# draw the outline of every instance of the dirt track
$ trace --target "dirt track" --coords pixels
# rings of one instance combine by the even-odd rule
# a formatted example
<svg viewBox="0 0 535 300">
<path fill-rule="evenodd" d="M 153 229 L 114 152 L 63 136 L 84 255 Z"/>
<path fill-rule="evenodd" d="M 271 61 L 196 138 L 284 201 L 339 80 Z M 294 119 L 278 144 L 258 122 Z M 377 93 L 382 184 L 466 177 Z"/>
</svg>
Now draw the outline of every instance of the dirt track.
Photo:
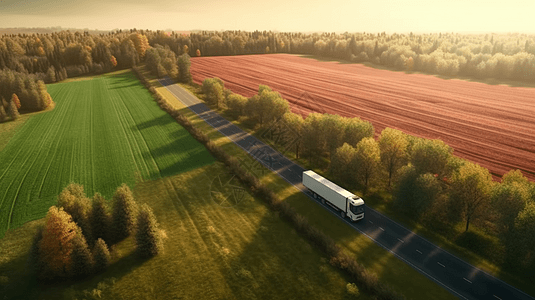
<svg viewBox="0 0 535 300">
<path fill-rule="evenodd" d="M 304 115 L 312 111 L 324 112 L 346 116 L 356 116 L 373 123 L 377 134 L 386 127 L 396 128 L 413 135 L 434 139 L 439 138 L 454 148 L 455 155 L 474 161 L 487 168 L 495 175 L 501 175 L 512 169 L 520 169 L 530 180 L 535 180 L 535 88 L 513 87 L 455 80 L 445 80 L 433 76 L 376 69 L 359 64 L 341 64 L 337 62 L 324 62 L 292 55 L 259 55 L 191 58 L 191 70 L 194 82 L 201 83 L 204 78 L 217 76 L 223 80 L 226 87 L 249 98 L 257 92 L 259 84 L 264 84 L 281 93 L 284 98 L 290 101 L 292 111 Z"/>
</svg>

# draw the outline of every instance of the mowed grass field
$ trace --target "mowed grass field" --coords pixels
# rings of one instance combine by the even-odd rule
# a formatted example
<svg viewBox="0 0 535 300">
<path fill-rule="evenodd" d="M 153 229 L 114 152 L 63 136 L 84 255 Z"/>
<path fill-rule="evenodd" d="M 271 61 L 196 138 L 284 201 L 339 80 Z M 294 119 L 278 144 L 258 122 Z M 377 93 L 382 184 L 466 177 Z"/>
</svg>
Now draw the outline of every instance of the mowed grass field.
<svg viewBox="0 0 535 300">
<path fill-rule="evenodd" d="M 59 193 L 69 182 L 76 182 L 84 185 L 88 197 L 99 191 L 109 199 L 120 184 L 126 183 L 133 187 L 136 181 L 151 180 L 191 170 L 215 161 L 202 145 L 195 140 L 153 101 L 151 95 L 139 82 L 131 72 L 127 70 L 96 77 L 88 80 L 49 85 L 48 90 L 56 103 L 54 110 L 31 116 L 17 130 L 0 152 L 0 238 L 4 236 L 6 230 L 17 227 L 26 222 L 43 217 L 50 206 L 54 204 Z"/>
<path fill-rule="evenodd" d="M 29 274 L 27 264 L 28 251 L 37 226 L 43 223 L 43 219 L 30 222 L 8 233 L 0 242 L 0 290 L 7 299 L 245 299 L 357 299 L 346 292 L 347 278 L 329 264 L 328 260 L 295 232 L 291 227 L 261 201 L 253 198 L 243 185 L 233 181 L 234 186 L 244 190 L 237 204 L 231 206 L 219 204 L 211 198 L 212 190 L 228 193 L 230 189 L 211 185 L 218 176 L 228 174 L 225 166 L 219 162 L 172 176 L 138 183 L 133 190 L 137 204 L 146 203 L 152 207 L 162 229 L 166 231 L 165 252 L 145 262 L 133 254 L 134 242 L 132 237 L 116 245 L 116 251 L 110 267 L 103 273 L 81 280 L 49 285 L 40 284 Z M 358 299 L 365 300 L 374 298 L 362 293 Z"/>
</svg>

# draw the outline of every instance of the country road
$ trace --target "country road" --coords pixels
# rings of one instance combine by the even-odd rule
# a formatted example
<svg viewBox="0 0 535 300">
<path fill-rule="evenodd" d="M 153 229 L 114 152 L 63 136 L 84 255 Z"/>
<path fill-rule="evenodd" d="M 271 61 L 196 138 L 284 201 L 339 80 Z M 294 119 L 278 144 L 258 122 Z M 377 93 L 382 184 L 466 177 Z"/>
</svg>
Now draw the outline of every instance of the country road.
<svg viewBox="0 0 535 300">
<path fill-rule="evenodd" d="M 346 217 L 345 222 L 359 232 L 363 234 L 416 270 L 442 286 L 452 294 L 461 299 L 486 299 L 490 300 L 527 299 L 535 299 L 527 294 L 473 266 L 444 250 L 373 209 L 367 206 L 365 219 L 356 223 L 351 223 Z M 275 150 L 242 130 L 216 113 L 212 111 L 197 98 L 189 92 L 167 78 L 159 80 L 173 95 L 210 125 L 226 136 L 256 159 L 308 196 L 313 201 L 340 218 L 338 211 L 329 206 L 323 205 L 314 199 L 307 189 L 301 184 L 303 168 L 297 164 L 291 161 Z"/>
</svg>

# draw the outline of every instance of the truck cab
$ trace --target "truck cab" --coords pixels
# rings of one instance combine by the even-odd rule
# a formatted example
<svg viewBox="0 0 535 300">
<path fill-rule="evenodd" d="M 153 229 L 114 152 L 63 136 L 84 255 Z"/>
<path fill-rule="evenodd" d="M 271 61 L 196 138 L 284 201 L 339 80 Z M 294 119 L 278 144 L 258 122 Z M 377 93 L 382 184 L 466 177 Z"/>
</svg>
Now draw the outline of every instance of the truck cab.
<svg viewBox="0 0 535 300">
<path fill-rule="evenodd" d="M 364 218 L 365 206 L 364 202 L 361 198 L 357 196 L 353 196 L 353 197 L 348 198 L 347 205 L 347 210 L 346 208 L 347 215 L 352 221 L 356 221 Z"/>
</svg>

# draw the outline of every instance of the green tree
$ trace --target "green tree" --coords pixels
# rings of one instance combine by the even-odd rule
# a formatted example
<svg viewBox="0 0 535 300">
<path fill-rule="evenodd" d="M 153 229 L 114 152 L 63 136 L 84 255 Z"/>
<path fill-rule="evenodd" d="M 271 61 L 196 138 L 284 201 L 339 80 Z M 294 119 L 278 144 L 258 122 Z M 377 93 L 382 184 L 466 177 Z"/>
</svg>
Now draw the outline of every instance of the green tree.
<svg viewBox="0 0 535 300">
<path fill-rule="evenodd" d="M 248 98 L 245 109 L 246 114 L 250 121 L 251 121 L 255 124 L 259 123 L 261 120 L 263 116 L 263 108 L 260 104 L 260 100 L 259 102 L 260 97 L 257 95 L 255 95 L 249 98 Z"/>
<path fill-rule="evenodd" d="M 322 119 L 324 131 L 329 134 L 326 134 L 325 138 L 327 147 L 330 154 L 331 158 L 336 149 L 340 147 L 344 144 L 344 136 L 347 122 L 347 118 L 342 117 L 338 115 L 324 114 Z"/>
<path fill-rule="evenodd" d="M 294 145 L 295 149 L 296 158 L 298 159 L 301 146 L 302 146 L 303 140 L 302 135 L 303 137 L 304 120 L 301 115 L 290 112 L 283 115 L 283 122 L 289 127 L 284 136 L 285 142 Z"/>
<path fill-rule="evenodd" d="M 398 130 L 389 128 L 385 128 L 381 133 L 378 141 L 381 154 L 381 161 L 388 174 L 388 185 L 390 188 L 393 174 L 399 170 L 402 166 L 406 164 L 407 160 L 407 152 L 408 142 L 405 134 Z"/>
<path fill-rule="evenodd" d="M 469 162 L 467 162 L 460 168 L 458 172 L 454 173 L 451 179 L 450 200 L 454 206 L 454 208 L 466 221 L 466 227 L 465 231 L 468 231 L 470 222 L 474 218 L 478 216 L 482 209 L 487 207 L 490 197 L 493 183 L 491 175 L 487 169 L 480 166 L 480 165 Z"/>
<path fill-rule="evenodd" d="M 126 184 L 122 184 L 116 191 L 113 197 L 113 205 L 112 220 L 113 228 L 115 232 L 114 239 L 117 242 L 122 240 L 127 237 L 134 232 L 136 216 L 137 212 L 137 207 L 134 199 L 133 194 L 130 189 Z"/>
<path fill-rule="evenodd" d="M 323 154 L 327 149 L 325 137 L 326 133 L 322 122 L 323 115 L 318 113 L 310 113 L 304 121 L 303 132 L 303 147 L 308 155 L 314 160 L 318 160 Z"/>
<path fill-rule="evenodd" d="M 413 147 L 410 160 L 420 174 L 429 173 L 436 174 L 441 177 L 446 173 L 448 161 L 452 155 L 453 149 L 440 140 L 418 139 Z"/>
<path fill-rule="evenodd" d="M 99 238 L 95 243 L 92 253 L 93 254 L 94 268 L 95 271 L 98 272 L 105 270 L 110 264 L 111 258 L 110 252 L 107 245 L 103 239 Z"/>
<path fill-rule="evenodd" d="M 396 182 L 393 194 L 393 198 L 397 207 L 412 217 L 420 218 L 425 211 L 434 204 L 434 203 L 442 193 L 442 188 L 440 183 L 434 175 L 429 173 L 423 174 L 419 174 L 412 165 L 403 166 L 399 171 L 399 176 Z"/>
<path fill-rule="evenodd" d="M 138 215 L 137 223 L 136 240 L 136 244 L 137 250 L 140 256 L 145 257 L 151 257 L 155 256 L 163 251 L 163 241 L 161 231 L 154 215 L 151 208 L 147 205 L 143 204 Z"/>
<path fill-rule="evenodd" d="M 262 107 L 263 115 L 260 120 L 260 124 L 263 124 L 263 122 L 268 123 L 268 124 L 281 117 L 286 113 L 290 111 L 288 101 L 284 100 L 281 95 L 277 92 L 273 91 L 263 90 L 259 95 L 259 105 Z"/>
<path fill-rule="evenodd" d="M 60 194 L 57 201 L 58 207 L 62 207 L 72 218 L 73 221 L 79 226 L 87 241 L 91 243 L 93 242 L 91 224 L 89 218 L 91 207 L 90 201 L 85 194 L 83 185 L 72 183 L 71 182 Z"/>
<path fill-rule="evenodd" d="M 203 80 L 202 86 L 202 90 L 206 97 L 206 99 L 209 103 L 216 104 L 216 108 L 221 108 L 220 107 L 224 101 L 224 84 L 222 80 L 216 77 L 217 78 L 207 78 Z"/>
<path fill-rule="evenodd" d="M 368 189 L 369 182 L 374 176 L 377 172 L 377 168 L 379 164 L 380 160 L 380 149 L 378 144 L 372 137 L 368 137 L 363 139 L 357 144 L 354 159 L 352 166 L 356 172 L 356 177 L 365 188 L 364 193 L 366 193 Z"/>
<path fill-rule="evenodd" d="M 528 202 L 523 210 L 518 215 L 515 221 L 515 233 L 514 244 L 515 250 L 514 252 L 517 256 L 516 260 L 525 268 L 533 264 L 535 252 L 535 202 Z"/>
<path fill-rule="evenodd" d="M 190 56 L 186 53 L 183 54 L 179 56 L 177 61 L 178 67 L 179 81 L 184 83 L 188 83 L 192 81 L 192 78 L 190 70 L 191 63 L 190 60 Z"/>
<path fill-rule="evenodd" d="M 509 234 L 514 227 L 514 222 L 520 211 L 522 211 L 531 197 L 531 182 L 524 176 L 520 170 L 512 170 L 502 176 L 502 180 L 501 184 L 495 184 L 492 190 L 491 203 L 496 213 L 499 217 L 499 223 L 501 231 L 506 234 Z"/>
<path fill-rule="evenodd" d="M 248 101 L 247 98 L 241 95 L 237 94 L 231 94 L 227 99 L 227 106 L 231 114 L 236 118 L 244 115 L 246 106 Z"/>
<path fill-rule="evenodd" d="M 512 170 L 502 176 L 502 183 L 504 184 L 508 184 L 517 183 L 521 185 L 529 185 L 529 180 L 523 175 L 521 171 L 517 169 L 518 170 Z"/>
<path fill-rule="evenodd" d="M 344 137 L 343 141 L 351 145 L 355 145 L 359 143 L 363 138 L 370 137 L 374 137 L 374 128 L 372 124 L 368 121 L 364 121 L 357 117 L 348 119 L 345 129 Z"/>
<path fill-rule="evenodd" d="M 62 209 L 52 206 L 47 213 L 42 237 L 39 243 L 39 256 L 42 263 L 42 269 L 39 277 L 43 279 L 53 279 L 66 276 L 71 264 L 71 253 L 73 249 L 73 245 L 71 241 L 76 234 L 76 225 L 72 220 L 71 216 Z"/>
<path fill-rule="evenodd" d="M 347 184 L 353 182 L 356 175 L 356 173 L 352 165 L 355 159 L 356 149 L 350 145 L 345 142 L 341 147 L 337 148 L 333 153 L 331 160 L 330 168 L 330 172 L 334 177 L 339 179 L 342 183 Z"/>
<path fill-rule="evenodd" d="M 111 219 L 108 206 L 106 200 L 101 194 L 97 193 L 92 197 L 92 206 L 90 215 L 89 219 L 91 224 L 91 229 L 93 237 L 95 240 L 100 238 L 106 241 L 110 241 L 110 237 L 109 235 L 110 231 Z"/>
<path fill-rule="evenodd" d="M 93 266 L 93 259 L 91 251 L 89 249 L 87 242 L 85 238 L 81 233 L 77 233 L 72 240 L 72 246 L 71 259 L 70 272 L 69 272 L 72 277 L 82 277 L 88 275 L 92 272 Z"/>
</svg>

